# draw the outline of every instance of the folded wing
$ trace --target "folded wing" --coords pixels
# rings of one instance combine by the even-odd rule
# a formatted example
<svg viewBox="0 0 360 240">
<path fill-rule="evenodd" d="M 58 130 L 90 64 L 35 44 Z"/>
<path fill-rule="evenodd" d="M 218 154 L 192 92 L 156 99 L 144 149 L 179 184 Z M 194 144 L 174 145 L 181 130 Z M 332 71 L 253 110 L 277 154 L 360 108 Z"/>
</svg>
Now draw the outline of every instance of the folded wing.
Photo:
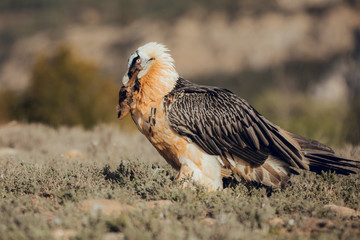
<svg viewBox="0 0 360 240">
<path fill-rule="evenodd" d="M 247 162 L 254 167 L 262 165 L 270 154 L 276 156 L 285 161 L 291 166 L 295 168 L 308 169 L 308 164 L 306 164 L 299 145 L 293 140 L 291 136 L 270 122 L 262 116 L 244 100 L 229 91 L 224 89 L 197 85 L 180 78 L 180 83 L 170 94 L 166 96 L 164 104 L 168 119 L 172 129 L 180 135 L 195 143 L 207 153 L 213 155 L 220 155 L 224 161 L 230 156 L 235 156 Z"/>
</svg>

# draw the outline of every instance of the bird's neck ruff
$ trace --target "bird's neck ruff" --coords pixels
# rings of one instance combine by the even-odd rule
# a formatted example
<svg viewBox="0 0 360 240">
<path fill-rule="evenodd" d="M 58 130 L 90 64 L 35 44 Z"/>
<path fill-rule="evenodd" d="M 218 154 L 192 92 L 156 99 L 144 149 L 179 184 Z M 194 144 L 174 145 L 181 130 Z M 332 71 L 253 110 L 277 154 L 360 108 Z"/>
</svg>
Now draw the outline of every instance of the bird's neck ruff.
<svg viewBox="0 0 360 240">
<path fill-rule="evenodd" d="M 174 87 L 178 78 L 178 75 L 175 69 L 171 69 L 167 65 L 160 62 L 154 62 L 153 64 L 147 73 L 139 79 L 140 85 L 139 94 L 140 92 L 142 98 L 148 98 L 154 101 L 164 96 L 170 92 Z"/>
<path fill-rule="evenodd" d="M 174 61 L 164 46 L 156 43 L 149 43 L 138 49 L 138 53 L 143 53 L 149 56 L 149 58 L 153 59 L 152 64 L 138 74 L 138 80 L 140 84 L 139 93 L 140 98 L 152 101 L 156 101 L 163 98 L 166 95 L 174 88 L 179 77 L 179 76 L 175 69 L 174 65 Z"/>
</svg>

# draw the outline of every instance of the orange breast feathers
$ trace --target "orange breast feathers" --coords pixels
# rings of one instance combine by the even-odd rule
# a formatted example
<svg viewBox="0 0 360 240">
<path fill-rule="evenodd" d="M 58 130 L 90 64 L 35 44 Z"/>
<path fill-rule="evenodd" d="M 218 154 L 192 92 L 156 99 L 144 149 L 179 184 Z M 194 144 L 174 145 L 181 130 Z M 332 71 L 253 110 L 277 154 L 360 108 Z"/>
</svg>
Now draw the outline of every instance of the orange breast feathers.
<svg viewBox="0 0 360 240">
<path fill-rule="evenodd" d="M 132 104 L 133 108 L 131 109 L 132 117 L 138 128 L 148 139 L 157 150 L 165 159 L 168 163 L 172 165 L 175 169 L 179 169 L 180 167 L 178 156 L 182 156 L 186 150 L 187 142 L 186 140 L 179 136 L 172 130 L 167 121 L 162 103 L 162 100 L 156 104 L 146 105 L 147 101 L 140 101 L 136 104 Z"/>
</svg>

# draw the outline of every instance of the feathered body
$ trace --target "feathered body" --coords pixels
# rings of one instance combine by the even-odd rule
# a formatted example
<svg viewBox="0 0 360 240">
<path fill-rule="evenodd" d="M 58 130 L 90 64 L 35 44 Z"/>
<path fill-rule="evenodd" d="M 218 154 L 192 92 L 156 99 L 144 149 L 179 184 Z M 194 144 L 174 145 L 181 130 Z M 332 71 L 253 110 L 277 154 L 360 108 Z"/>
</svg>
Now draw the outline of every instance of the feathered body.
<svg viewBox="0 0 360 240">
<path fill-rule="evenodd" d="M 335 156 L 332 149 L 316 141 L 290 133 L 273 124 L 260 114 L 243 99 L 225 89 L 198 85 L 179 77 L 173 64 L 173 60 L 164 46 L 153 42 L 141 47 L 129 57 L 128 70 L 123 79 L 124 86 L 121 90 L 119 96 L 119 116 L 123 116 L 129 111 L 137 127 L 148 139 L 169 164 L 179 171 L 179 177 L 190 176 L 196 181 L 207 186 L 211 190 L 221 189 L 223 185 L 222 181 L 223 177 L 233 177 L 261 183 L 269 186 L 278 187 L 284 186 L 288 180 L 291 173 L 296 173 L 300 168 L 317 172 L 330 170 L 342 174 L 351 174 L 356 167 L 355 161 L 342 158 Z"/>
</svg>

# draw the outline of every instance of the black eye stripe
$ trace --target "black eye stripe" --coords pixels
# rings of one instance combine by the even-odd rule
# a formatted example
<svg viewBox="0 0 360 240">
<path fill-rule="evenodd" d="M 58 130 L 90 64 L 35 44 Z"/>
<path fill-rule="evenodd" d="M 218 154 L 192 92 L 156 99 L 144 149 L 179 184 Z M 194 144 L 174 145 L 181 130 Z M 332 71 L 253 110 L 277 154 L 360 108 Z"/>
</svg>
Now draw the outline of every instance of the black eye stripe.
<svg viewBox="0 0 360 240">
<path fill-rule="evenodd" d="M 131 71 L 132 68 L 135 67 L 137 59 L 141 58 L 140 57 L 139 55 L 133 59 L 128 71 L 128 76 L 130 80 L 131 78 L 133 73 Z"/>
<path fill-rule="evenodd" d="M 130 67 L 130 69 L 134 67 L 136 63 L 137 59 L 141 58 L 138 56 L 134 58 Z"/>
</svg>

